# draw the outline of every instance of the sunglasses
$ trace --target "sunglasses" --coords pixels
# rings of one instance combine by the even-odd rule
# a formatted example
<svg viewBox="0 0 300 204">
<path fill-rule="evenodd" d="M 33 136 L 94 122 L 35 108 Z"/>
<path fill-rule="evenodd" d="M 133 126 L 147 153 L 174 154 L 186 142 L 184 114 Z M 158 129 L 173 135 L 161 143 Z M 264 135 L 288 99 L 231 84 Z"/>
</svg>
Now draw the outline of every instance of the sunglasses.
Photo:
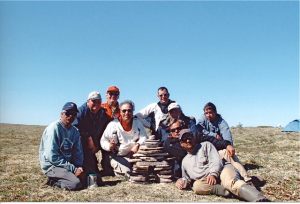
<svg viewBox="0 0 300 204">
<path fill-rule="evenodd" d="M 70 111 L 66 111 L 65 114 L 67 117 L 74 116 L 78 115 L 77 114 L 76 112 Z"/>
<path fill-rule="evenodd" d="M 125 112 L 132 113 L 132 109 L 124 109 L 120 111 L 123 113 L 127 113 Z"/>
<path fill-rule="evenodd" d="M 170 129 L 170 132 L 175 132 L 177 130 L 178 131 L 182 130 L 182 127 L 178 127 L 176 128 Z"/>
<path fill-rule="evenodd" d="M 119 92 L 109 92 L 109 95 L 114 96 L 119 96 Z"/>
</svg>

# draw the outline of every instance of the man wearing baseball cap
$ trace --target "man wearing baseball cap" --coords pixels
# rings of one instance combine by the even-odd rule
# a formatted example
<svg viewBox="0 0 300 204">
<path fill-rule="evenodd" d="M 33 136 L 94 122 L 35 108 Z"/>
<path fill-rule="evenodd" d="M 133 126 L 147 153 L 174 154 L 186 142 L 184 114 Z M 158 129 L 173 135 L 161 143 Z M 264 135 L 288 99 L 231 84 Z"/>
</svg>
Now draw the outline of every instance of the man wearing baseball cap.
<svg viewBox="0 0 300 204">
<path fill-rule="evenodd" d="M 80 139 L 80 135 L 76 127 L 73 126 L 72 123 L 76 117 L 78 111 L 75 103 L 71 102 L 67 102 L 63 107 L 60 115 L 60 119 L 50 124 L 44 131 L 41 140 L 39 151 L 39 158 L 41 167 L 43 172 L 48 178 L 47 184 L 52 186 L 56 186 L 64 189 L 71 190 L 77 190 L 83 187 L 79 178 L 83 173 L 83 152 L 81 143 Z"/>
<path fill-rule="evenodd" d="M 106 93 L 106 102 L 101 104 L 102 108 L 104 108 L 106 112 L 110 119 L 111 120 L 118 118 L 120 116 L 120 112 L 118 100 L 119 99 L 120 91 L 118 87 L 114 86 L 109 86 Z"/>
<path fill-rule="evenodd" d="M 176 181 L 176 187 L 181 190 L 187 188 L 192 185 L 193 191 L 197 194 L 203 195 L 212 194 L 226 197 L 230 195 L 229 192 L 246 201 L 255 202 L 269 201 L 266 197 L 253 186 L 250 185 L 241 180 L 239 175 L 231 164 L 223 164 L 215 147 L 209 142 L 204 142 L 197 144 L 194 136 L 189 129 L 182 129 L 179 134 L 179 140 L 182 148 L 187 151 L 187 155 L 182 159 L 182 177 Z"/>
<path fill-rule="evenodd" d="M 101 149 L 101 153 L 103 151 L 100 147 L 100 139 L 109 121 L 109 119 L 105 113 L 105 110 L 101 106 L 101 94 L 97 91 L 93 91 L 88 94 L 87 101 L 79 108 L 79 113 L 77 114 L 77 118 L 74 124 L 79 130 L 81 136 L 82 146 L 83 144 L 84 157 L 83 166 L 85 170 L 85 178 L 90 174 L 97 174 L 97 184 L 102 186 L 102 182 L 100 172 L 98 168 L 98 160 L 95 154 Z M 102 159 L 101 162 L 102 168 L 106 168 L 107 165 L 104 165 L 105 159 Z M 86 178 L 84 184 L 86 187 Z"/>
</svg>

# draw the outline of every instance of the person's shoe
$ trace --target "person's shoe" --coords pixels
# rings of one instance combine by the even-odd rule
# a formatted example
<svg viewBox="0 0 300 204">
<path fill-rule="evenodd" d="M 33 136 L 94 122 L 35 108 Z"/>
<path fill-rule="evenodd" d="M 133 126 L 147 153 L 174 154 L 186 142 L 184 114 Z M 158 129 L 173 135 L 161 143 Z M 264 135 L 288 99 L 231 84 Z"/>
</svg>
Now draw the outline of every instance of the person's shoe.
<svg viewBox="0 0 300 204">
<path fill-rule="evenodd" d="M 262 198 L 264 199 L 261 199 L 255 202 L 272 202 L 272 201 L 266 198 Z"/>
<path fill-rule="evenodd" d="M 99 175 L 97 178 L 97 182 L 96 182 L 98 186 L 103 186 L 104 184 L 104 183 L 101 177 Z"/>
<path fill-rule="evenodd" d="M 221 185 L 219 184 L 215 184 L 217 185 L 213 185 L 211 192 L 212 194 L 224 197 L 226 197 L 230 196 L 230 192 Z"/>
<path fill-rule="evenodd" d="M 238 196 L 246 201 L 253 202 L 266 202 L 268 199 L 260 192 L 253 186 L 246 184 L 245 184 L 241 186 L 238 193 Z"/>
<path fill-rule="evenodd" d="M 115 176 L 115 174 L 113 170 L 109 171 L 111 170 L 102 171 L 104 170 L 100 171 L 100 173 L 102 177 L 105 176 Z"/>
</svg>

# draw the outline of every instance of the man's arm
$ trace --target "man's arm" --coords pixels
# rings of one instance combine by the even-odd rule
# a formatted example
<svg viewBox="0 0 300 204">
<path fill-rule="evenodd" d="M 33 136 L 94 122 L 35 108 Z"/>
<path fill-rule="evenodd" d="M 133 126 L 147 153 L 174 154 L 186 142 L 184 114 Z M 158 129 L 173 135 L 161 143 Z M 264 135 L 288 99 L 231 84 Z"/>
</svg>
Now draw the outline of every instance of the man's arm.
<svg viewBox="0 0 300 204">
<path fill-rule="evenodd" d="M 74 156 L 73 157 L 74 165 L 77 167 L 82 167 L 83 163 L 83 150 L 80 138 L 79 132 L 77 130 L 74 137 L 75 139 L 73 153 Z"/>
<path fill-rule="evenodd" d="M 231 144 L 229 141 L 225 140 L 219 140 L 213 137 L 209 136 L 199 136 L 200 140 L 200 142 L 205 142 L 205 141 L 209 142 L 213 144 L 217 150 L 219 150 L 226 149 L 228 145 L 232 145 Z"/>
<path fill-rule="evenodd" d="M 208 124 L 208 120 L 204 117 L 206 116 L 202 116 L 202 118 L 200 118 L 198 123 L 197 126 L 197 132 L 199 132 L 203 134 L 205 136 L 207 136 L 216 137 L 217 133 L 211 132 L 209 129 Z"/>
<path fill-rule="evenodd" d="M 219 124 L 219 127 L 221 135 L 223 138 L 223 139 L 228 141 L 232 143 L 230 144 L 233 144 L 233 140 L 229 125 L 227 123 L 223 118 Z"/>
<path fill-rule="evenodd" d="M 209 167 L 209 176 L 213 176 L 216 178 L 219 176 L 223 166 L 222 163 L 222 162 L 219 157 L 219 154 L 216 149 L 211 143 L 207 142 L 203 142 L 202 145 L 204 149 L 205 153 L 207 156 Z"/>
</svg>

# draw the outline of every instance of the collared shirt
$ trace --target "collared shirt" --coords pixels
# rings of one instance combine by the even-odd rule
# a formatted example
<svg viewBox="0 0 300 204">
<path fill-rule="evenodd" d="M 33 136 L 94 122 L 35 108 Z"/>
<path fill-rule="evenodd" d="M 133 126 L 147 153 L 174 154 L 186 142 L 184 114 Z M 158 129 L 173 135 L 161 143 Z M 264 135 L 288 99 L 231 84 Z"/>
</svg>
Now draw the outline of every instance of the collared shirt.
<svg viewBox="0 0 300 204">
<path fill-rule="evenodd" d="M 224 140 L 230 141 L 233 146 L 233 138 L 231 133 L 230 128 L 226 121 L 218 114 L 216 120 L 212 122 L 210 121 L 203 115 L 199 121 L 197 125 L 198 131 L 203 133 L 204 136 L 209 136 L 216 137 L 217 133 L 221 134 Z"/>
<path fill-rule="evenodd" d="M 113 120 L 119 117 L 120 116 L 120 112 L 119 105 L 117 102 L 116 106 L 112 106 L 107 103 L 109 102 L 104 102 L 106 103 L 103 103 L 102 102 L 101 107 L 105 109 L 106 114 L 109 116 L 110 120 Z"/>
<path fill-rule="evenodd" d="M 138 118 L 143 119 L 145 119 L 153 113 L 155 125 L 155 130 L 156 132 L 158 128 L 161 121 L 165 119 L 166 119 L 167 115 L 168 115 L 168 111 L 167 109 L 169 104 L 174 102 L 176 101 L 169 100 L 167 104 L 165 105 L 164 105 L 159 102 L 150 104 L 141 110 L 136 114 L 135 114 Z M 150 124 L 146 124 L 149 123 L 149 122 L 145 120 L 142 120 L 143 124 L 146 126 L 150 127 L 152 125 Z"/>
</svg>

